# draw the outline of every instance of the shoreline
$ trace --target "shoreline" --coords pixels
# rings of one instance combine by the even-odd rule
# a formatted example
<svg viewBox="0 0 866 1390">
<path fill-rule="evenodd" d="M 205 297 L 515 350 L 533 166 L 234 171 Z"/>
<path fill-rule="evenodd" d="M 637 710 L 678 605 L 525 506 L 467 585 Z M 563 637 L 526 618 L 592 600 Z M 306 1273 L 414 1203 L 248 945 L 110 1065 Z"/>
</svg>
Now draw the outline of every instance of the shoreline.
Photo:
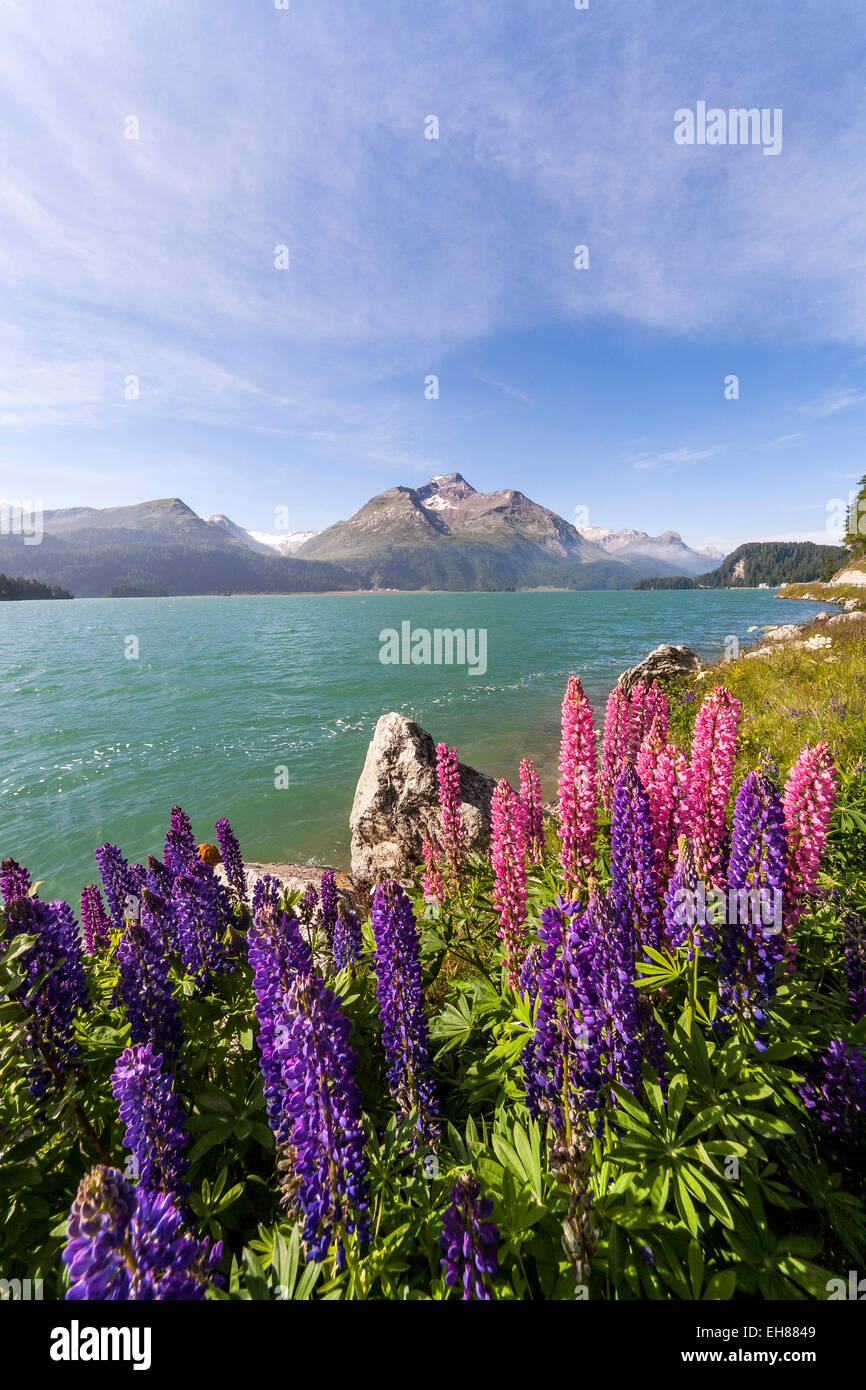
<svg viewBox="0 0 866 1390">
<path fill-rule="evenodd" d="M 813 601 L 829 603 L 841 612 L 822 614 L 769 628 L 760 641 L 742 649 L 736 658 L 720 658 L 706 664 L 702 663 L 693 678 L 696 684 L 716 672 L 719 680 L 724 683 L 724 672 L 747 660 L 766 655 L 776 655 L 788 650 L 801 650 L 804 644 L 797 636 L 812 627 L 824 627 L 839 619 L 848 617 L 841 600 L 832 601 L 817 595 Z M 272 874 L 288 885 L 301 888 L 311 881 L 317 880 L 325 869 L 333 868 L 337 875 L 338 888 L 350 895 L 363 894 L 364 888 L 352 878 L 350 859 L 348 868 L 317 861 L 300 862 L 287 860 L 272 861 L 267 864 L 253 859 L 247 866 L 248 873 L 255 871 Z M 775 637 L 771 634 L 792 628 L 797 630 Z M 757 588 L 749 588 L 748 592 L 759 592 Z M 774 597 L 788 597 L 777 593 Z"/>
</svg>

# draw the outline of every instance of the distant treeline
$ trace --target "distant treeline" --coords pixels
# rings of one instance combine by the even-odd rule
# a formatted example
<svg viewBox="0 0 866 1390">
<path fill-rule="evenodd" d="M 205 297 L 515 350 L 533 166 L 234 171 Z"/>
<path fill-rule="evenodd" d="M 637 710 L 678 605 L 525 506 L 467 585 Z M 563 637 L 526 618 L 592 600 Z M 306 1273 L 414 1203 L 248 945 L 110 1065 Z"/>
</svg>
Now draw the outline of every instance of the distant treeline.
<svg viewBox="0 0 866 1390">
<path fill-rule="evenodd" d="M 633 590 L 682 590 L 695 588 L 695 581 L 689 577 L 683 576 L 662 577 L 643 578 L 631 586 Z"/>
<path fill-rule="evenodd" d="M 98 532 L 60 539 L 46 532 L 41 545 L 25 547 L 18 536 L 0 536 L 0 563 L 30 571 L 33 577 L 49 584 L 60 584 L 83 597 L 276 592 L 315 592 L 358 587 L 357 582 L 339 566 L 325 562 L 311 562 L 258 554 L 218 537 L 212 545 L 202 545 L 193 538 L 162 543 L 132 532 L 108 541 Z"/>
<path fill-rule="evenodd" d="M 48 585 L 36 580 L 23 578 L 13 578 L 0 573 L 0 601 L 10 600 L 57 599 L 71 599 L 74 595 L 57 585 Z"/>
<path fill-rule="evenodd" d="M 773 587 L 786 583 L 805 583 L 829 579 L 846 562 L 847 552 L 841 547 L 817 544 L 810 541 L 792 542 L 758 542 L 741 545 L 724 559 L 716 569 L 693 579 L 683 576 L 642 579 L 633 585 L 632 589 L 757 588 L 763 584 Z"/>
<path fill-rule="evenodd" d="M 792 542 L 767 542 L 749 543 L 736 548 L 713 572 L 695 577 L 695 585 L 708 588 L 757 587 L 763 583 L 773 586 L 789 583 L 811 582 L 829 578 L 845 561 L 846 553 L 841 547 L 820 545 L 810 541 Z"/>
</svg>

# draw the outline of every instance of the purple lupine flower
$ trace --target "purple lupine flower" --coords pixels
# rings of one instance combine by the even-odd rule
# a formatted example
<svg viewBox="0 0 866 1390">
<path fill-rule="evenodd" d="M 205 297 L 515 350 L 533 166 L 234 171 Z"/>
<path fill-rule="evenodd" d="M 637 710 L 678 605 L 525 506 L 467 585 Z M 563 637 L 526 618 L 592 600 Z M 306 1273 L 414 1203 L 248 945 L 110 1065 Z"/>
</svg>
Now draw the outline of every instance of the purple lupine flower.
<svg viewBox="0 0 866 1390">
<path fill-rule="evenodd" d="M 180 1052 L 182 1037 L 177 1005 L 169 979 L 167 959 L 157 930 L 148 914 L 144 912 L 140 920 L 130 919 L 116 949 L 119 972 L 118 994 L 123 1003 L 130 1026 L 130 1039 L 133 1044 L 146 1044 L 152 1042 L 169 1057 L 176 1058 Z"/>
<path fill-rule="evenodd" d="M 661 916 L 659 906 L 659 888 L 655 865 L 652 817 L 648 798 L 633 765 L 626 764 L 617 779 L 613 793 L 611 831 L 611 859 L 612 895 L 617 909 L 632 921 L 639 944 L 658 948 L 661 937 Z"/>
<path fill-rule="evenodd" d="M 308 926 L 312 923 L 315 912 L 319 902 L 319 895 L 316 886 L 311 882 L 307 886 L 298 904 L 298 917 L 303 925 Z"/>
<path fill-rule="evenodd" d="M 857 1143 L 863 1138 L 866 1118 L 866 1061 L 860 1048 L 841 1039 L 834 1039 L 821 1060 L 820 1074 L 817 1084 L 809 1080 L 799 1091 L 806 1107 L 815 1113 L 830 1133 L 842 1139 Z"/>
<path fill-rule="evenodd" d="M 629 922 L 612 900 L 594 896 L 582 916 L 577 903 L 557 899 L 557 905 L 542 910 L 539 934 L 544 942 L 538 977 L 538 1007 L 524 1071 L 531 1114 L 548 1121 L 561 1138 L 567 1133 L 585 1131 L 589 1112 L 596 1112 L 596 1130 L 601 1131 L 606 1110 L 615 1104 L 610 1087 L 616 1081 L 634 1094 L 639 1088 L 642 1054 L 648 1050 L 647 1030 L 634 982 L 636 972 L 634 935 Z"/>
<path fill-rule="evenodd" d="M 287 988 L 299 972 L 310 973 L 313 964 L 310 946 L 303 938 L 297 920 L 289 915 L 282 905 L 282 888 L 277 879 L 267 875 L 256 882 L 253 893 L 253 918 L 247 934 L 248 956 L 254 977 L 255 1010 L 259 1026 L 258 1042 L 268 1122 L 275 1133 L 280 1129 L 282 1097 L 280 1064 L 274 1057 L 274 1040 L 277 1012 Z"/>
<path fill-rule="evenodd" d="M 130 871 L 128 863 L 116 845 L 106 843 L 93 851 L 104 887 L 109 911 L 113 925 L 118 930 L 123 930 L 125 917 L 129 910 L 130 902 L 138 898 L 140 890 Z"/>
<path fill-rule="evenodd" d="M 321 906 L 320 921 L 325 931 L 328 942 L 332 941 L 337 918 L 338 905 L 339 901 L 334 870 L 327 868 L 323 872 L 321 878 Z"/>
<path fill-rule="evenodd" d="M 0 865 L 0 890 L 3 896 L 4 902 L 8 905 L 14 901 L 28 898 L 31 886 L 31 879 L 29 871 L 12 858 L 6 858 Z"/>
<path fill-rule="evenodd" d="M 180 806 L 172 807 L 170 818 L 170 830 L 186 842 L 189 850 L 193 851 L 197 849 L 190 819 Z"/>
<path fill-rule="evenodd" d="M 153 855 L 147 855 L 147 869 L 146 886 L 155 894 L 165 899 L 170 898 L 174 880 L 174 876 L 165 864 Z"/>
<path fill-rule="evenodd" d="M 201 860 L 189 817 L 178 805 L 171 810 L 170 828 L 166 835 L 164 845 L 164 854 L 165 862 L 173 878 L 187 871 L 190 866 Z"/>
<path fill-rule="evenodd" d="M 529 948 L 523 962 L 518 982 L 518 994 L 525 996 L 532 1002 L 536 997 L 538 990 L 538 976 L 540 965 L 540 946 L 534 942 Z"/>
<path fill-rule="evenodd" d="M 164 858 L 166 867 L 173 881 L 179 876 L 189 871 L 201 859 L 196 845 L 191 851 L 185 836 L 173 830 L 169 830 L 165 836 L 164 847 Z"/>
<path fill-rule="evenodd" d="M 216 1271 L 222 1255 L 222 1244 L 196 1240 L 185 1228 L 182 1218 L 169 1195 L 133 1188 L 117 1169 L 96 1165 L 82 1178 L 68 1221 L 68 1240 L 62 1256 L 71 1276 L 66 1300 L 132 1301 L 145 1300 L 204 1300 L 208 1285 L 220 1283 Z"/>
<path fill-rule="evenodd" d="M 338 970 L 348 967 L 352 967 L 363 958 L 363 937 L 360 923 L 356 913 L 342 904 L 338 906 L 337 919 L 334 929 L 332 946 L 334 962 Z"/>
<path fill-rule="evenodd" d="M 451 1202 L 444 1215 L 440 1243 L 444 1252 L 441 1262 L 446 1285 L 450 1287 L 462 1287 L 462 1300 L 491 1301 L 491 1283 L 499 1273 L 497 1250 L 499 1235 L 497 1227 L 490 1219 L 493 1209 L 492 1200 L 481 1196 L 480 1186 L 470 1174 L 462 1174 L 451 1190 Z"/>
<path fill-rule="evenodd" d="M 693 962 L 696 950 L 708 957 L 712 957 L 715 934 L 711 916 L 706 909 L 706 887 L 699 881 L 691 844 L 684 835 L 678 838 L 678 855 L 675 869 L 668 883 L 664 896 L 665 939 L 673 948 L 685 947 L 688 962 Z"/>
<path fill-rule="evenodd" d="M 721 929 L 719 951 L 719 1024 L 737 1017 L 753 1019 L 759 1032 L 775 990 L 776 967 L 784 958 L 784 939 L 779 918 L 787 870 L 787 840 L 781 794 L 769 773 L 756 770 L 747 775 L 736 797 L 727 879 L 729 908 L 725 925 Z"/>
<path fill-rule="evenodd" d="M 171 901 L 184 969 L 194 978 L 200 991 L 206 991 L 214 974 L 232 970 L 223 938 L 232 920 L 231 904 L 227 892 L 210 867 L 199 859 L 195 862 L 188 862 L 186 869 L 175 881 Z"/>
<path fill-rule="evenodd" d="M 141 920 L 150 932 L 160 944 L 164 955 L 180 954 L 180 944 L 175 914 L 175 908 L 171 895 L 171 888 L 167 897 L 153 891 L 148 886 L 142 889 L 141 910 Z"/>
<path fill-rule="evenodd" d="M 97 885 L 92 884 L 86 886 L 82 893 L 81 902 L 81 923 L 88 954 L 96 954 L 108 944 L 112 923 L 106 911 Z"/>
<path fill-rule="evenodd" d="M 302 1236 L 308 1260 L 323 1261 L 335 1242 L 338 1269 L 345 1265 L 345 1235 L 356 1232 L 360 1241 L 369 1240 L 368 1202 L 368 1170 L 361 1118 L 361 1095 L 354 1078 L 358 1058 L 349 1044 L 350 1025 L 334 994 L 315 973 L 299 973 L 276 1003 L 270 1062 L 280 1087 L 280 1120 L 276 1138 L 291 1168 L 287 1189 L 304 1219 Z"/>
<path fill-rule="evenodd" d="M 162 1070 L 163 1057 L 149 1044 L 128 1047 L 119 1057 L 112 1074 L 111 1082 L 120 1120 L 125 1125 L 124 1146 L 131 1153 L 139 1190 L 168 1193 L 182 1206 L 190 1190 L 183 1178 L 189 1163 L 183 1155 L 190 1139 L 185 1129 L 186 1116 L 174 1086 L 175 1079 L 171 1072 Z"/>
<path fill-rule="evenodd" d="M 375 965 L 379 1011 L 382 1022 L 387 1079 L 402 1118 L 414 1111 L 417 1115 L 415 1147 L 420 1139 L 429 1144 L 436 1139 L 438 1108 L 431 1069 L 428 1026 L 423 1003 L 418 931 L 410 900 L 398 883 L 392 881 L 380 884 L 375 893 L 371 917 L 375 943 Z"/>
<path fill-rule="evenodd" d="M 543 942 L 537 979 L 538 995 L 534 1034 L 524 1048 L 523 1061 L 530 1113 L 541 1121 L 548 1119 L 555 1130 L 565 1130 L 568 1110 L 573 1107 L 575 1094 L 582 1096 L 577 1107 L 584 1110 L 582 1066 L 583 1015 L 587 1014 L 594 1001 L 591 956 L 594 946 L 593 933 L 582 918 L 573 924 L 580 905 L 557 896 L 556 905 L 542 910 L 538 934 Z M 567 1083 L 568 1095 L 562 1095 Z"/>
<path fill-rule="evenodd" d="M 239 844 L 227 818 L 223 817 L 216 821 L 215 825 L 221 857 L 229 883 L 241 905 L 246 907 L 248 902 L 245 870 Z"/>
<path fill-rule="evenodd" d="M 31 1095 L 41 1097 L 51 1084 L 61 1084 L 70 1065 L 80 1050 L 74 1038 L 73 1023 L 76 1010 L 87 1006 L 89 999 L 87 983 L 82 961 L 81 938 L 74 915 L 68 904 L 59 900 L 46 905 L 32 892 L 29 872 L 13 860 L 7 858 L 0 867 L 0 887 L 3 893 L 8 937 L 33 936 L 35 940 L 19 960 L 25 981 L 11 995 L 26 1012 L 25 1041 L 34 1058 L 29 1073 Z"/>
<path fill-rule="evenodd" d="M 46 904 L 32 898 L 35 910 L 34 922 L 25 931 L 34 931 L 35 942 L 19 961 L 27 979 L 15 995 L 28 1014 L 25 1036 L 27 1044 L 34 1054 L 34 1060 L 29 1072 L 31 1094 L 38 1098 L 44 1095 L 49 1086 L 61 1084 L 70 1064 L 81 1052 L 74 1038 L 73 1023 L 76 1010 L 88 1007 L 89 995 L 82 959 L 81 936 L 72 909 L 65 901 L 59 900 Z"/>
</svg>

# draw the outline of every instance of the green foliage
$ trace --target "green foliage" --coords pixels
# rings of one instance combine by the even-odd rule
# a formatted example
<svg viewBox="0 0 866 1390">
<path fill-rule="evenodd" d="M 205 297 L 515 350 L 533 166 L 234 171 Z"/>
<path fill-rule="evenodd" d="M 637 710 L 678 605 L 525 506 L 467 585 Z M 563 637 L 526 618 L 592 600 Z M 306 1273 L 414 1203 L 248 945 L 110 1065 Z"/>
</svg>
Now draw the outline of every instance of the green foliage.
<svg viewBox="0 0 866 1390">
<path fill-rule="evenodd" d="M 725 558 L 717 568 L 696 578 L 695 585 L 703 588 L 756 587 L 764 583 L 772 587 L 786 583 L 795 583 L 821 579 L 828 564 L 833 566 L 831 573 L 840 567 L 846 558 L 846 553 L 842 548 L 821 545 L 807 541 L 792 542 L 756 542 L 742 545 Z"/>
<path fill-rule="evenodd" d="M 33 579 L 21 578 L 12 578 L 4 574 L 0 574 L 0 601 L 44 599 L 68 599 L 74 596 L 57 585 L 47 585 Z"/>
</svg>

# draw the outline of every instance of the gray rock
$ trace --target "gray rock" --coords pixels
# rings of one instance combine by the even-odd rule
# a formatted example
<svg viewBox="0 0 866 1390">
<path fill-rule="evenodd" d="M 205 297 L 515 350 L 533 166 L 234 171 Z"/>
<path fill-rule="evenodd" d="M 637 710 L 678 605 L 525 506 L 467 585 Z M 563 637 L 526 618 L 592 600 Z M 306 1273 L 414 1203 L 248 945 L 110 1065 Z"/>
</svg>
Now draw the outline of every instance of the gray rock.
<svg viewBox="0 0 866 1390">
<path fill-rule="evenodd" d="M 847 611 L 829 619 L 827 626 L 829 627 L 841 624 L 846 624 L 853 621 L 856 622 L 866 619 L 866 612 L 860 611 Z"/>
<path fill-rule="evenodd" d="M 430 734 L 406 717 L 391 711 L 378 720 L 357 787 L 350 816 L 352 877 L 367 886 L 383 877 L 408 878 L 423 859 L 423 836 L 441 840 L 442 830 L 438 796 L 435 744 Z M 490 803 L 496 780 L 461 763 L 459 767 L 465 844 L 469 851 L 486 851 L 490 842 Z"/>
<path fill-rule="evenodd" d="M 263 863 L 247 863 L 245 869 L 247 886 L 250 896 L 257 880 L 265 875 L 272 875 L 285 887 L 303 893 L 311 882 L 319 890 L 322 873 L 327 866 L 277 862 Z M 358 890 L 350 877 L 335 869 L 335 879 L 339 896 L 345 900 L 348 906 L 355 908 L 360 905 Z M 224 866 L 220 863 L 215 866 L 215 873 L 223 882 L 227 882 Z"/>
<path fill-rule="evenodd" d="M 765 640 L 772 642 L 787 640 L 798 636 L 800 629 L 800 625 L 791 623 L 772 627 L 765 630 Z"/>
<path fill-rule="evenodd" d="M 623 672 L 619 677 L 617 683 L 629 696 L 638 681 L 664 680 L 668 678 L 684 675 L 697 675 L 700 671 L 700 661 L 696 653 L 687 647 L 668 644 L 662 644 L 651 652 L 642 662 Z"/>
</svg>

